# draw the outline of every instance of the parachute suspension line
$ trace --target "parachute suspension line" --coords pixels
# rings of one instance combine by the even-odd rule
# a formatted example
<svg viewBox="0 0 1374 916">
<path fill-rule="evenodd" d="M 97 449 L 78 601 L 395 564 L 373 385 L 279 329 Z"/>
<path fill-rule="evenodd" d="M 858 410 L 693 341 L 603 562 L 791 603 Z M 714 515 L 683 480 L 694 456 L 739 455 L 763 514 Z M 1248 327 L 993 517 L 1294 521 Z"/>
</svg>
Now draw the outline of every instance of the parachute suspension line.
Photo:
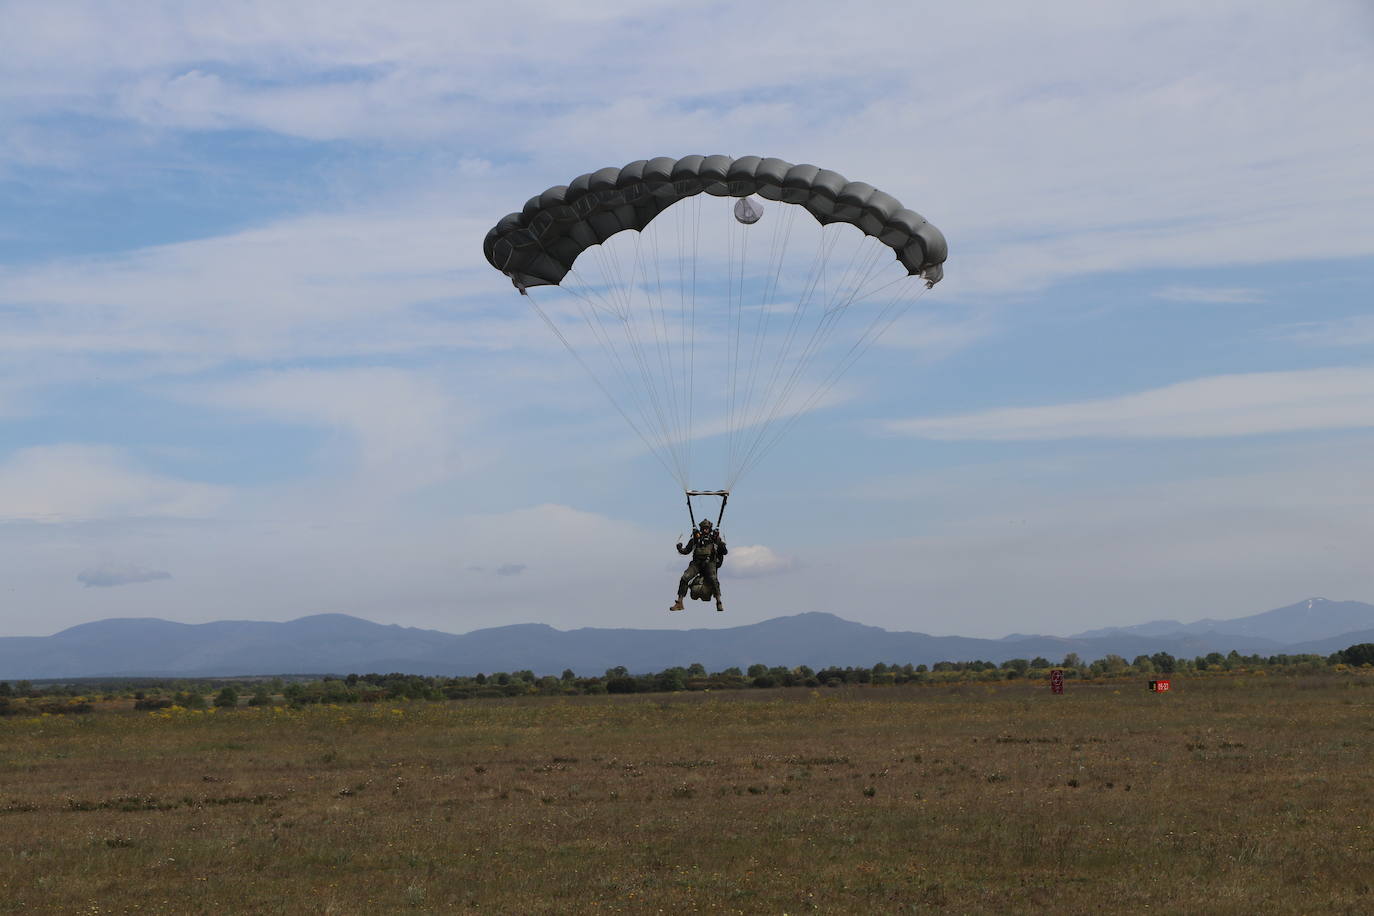
<svg viewBox="0 0 1374 916">
<path fill-rule="evenodd" d="M 797 416 L 809 410 L 812 403 L 812 399 L 803 399 L 802 404 L 794 401 L 799 386 L 810 368 L 838 328 L 844 313 L 842 309 L 831 304 L 825 311 L 813 332 L 807 346 L 797 360 L 780 394 L 774 402 L 773 408 L 759 430 L 750 451 L 740 469 L 741 475 L 747 465 L 752 465 L 754 456 L 765 441 L 771 427 L 779 418 L 785 421 L 785 428 L 789 428 Z"/>
<path fill-rule="evenodd" d="M 834 298 L 827 303 L 819 321 L 766 420 L 755 436 L 749 450 L 729 484 L 732 488 L 747 469 L 753 466 L 773 422 L 781 416 L 787 418 L 780 432 L 784 433 L 791 428 L 797 417 L 811 409 L 821 396 L 832 388 L 838 376 L 828 384 L 823 381 L 821 387 L 793 410 L 788 410 L 800 381 L 834 333 L 851 304 L 856 300 L 880 262 L 882 251 L 874 245 L 861 260 L 856 249 L 838 284 L 834 289 Z M 769 440 L 768 449 L 776 439 Z"/>
<path fill-rule="evenodd" d="M 627 282 L 624 267 L 616 252 L 607 249 L 604 244 L 595 246 L 605 274 L 614 290 L 619 293 L 621 302 L 620 315 L 626 344 L 637 366 L 649 407 L 655 420 L 661 446 L 677 469 L 676 477 L 683 483 L 686 478 L 686 470 L 682 465 L 680 450 L 676 446 L 674 432 L 665 412 L 664 402 L 667 393 L 660 393 L 660 380 L 651 365 L 635 321 L 634 297 L 637 290 L 640 270 L 639 246 L 642 233 L 635 233 L 636 259 Z"/>
<path fill-rule="evenodd" d="M 856 276 L 853 256 L 847 266 L 840 285 L 835 288 L 835 299 L 827 299 L 820 319 L 790 376 L 780 399 L 783 405 L 787 403 L 796 385 L 832 335 L 842 315 L 857 295 L 859 288 L 878 263 L 879 252 L 871 252 L 865 260 L 867 265 L 863 270 L 864 280 L 856 282 L 848 297 L 842 302 L 840 298 L 849 287 L 851 277 Z"/>
<path fill-rule="evenodd" d="M 712 436 L 721 433 L 722 477 L 708 483 L 731 490 L 789 433 L 802 416 L 823 402 L 851 367 L 913 304 L 911 275 L 895 279 L 877 269 L 891 249 L 856 236 L 851 247 L 848 227 L 821 224 L 813 256 L 789 257 L 799 207 L 780 205 L 766 227 L 735 220 L 727 206 L 725 231 L 713 239 L 704 235 L 702 207 L 719 201 L 703 193 L 677 203 L 672 216 L 653 221 L 616 245 L 595 244 L 560 283 L 605 359 L 588 361 L 574 347 L 567 320 L 576 321 L 573 308 L 548 309 L 530 300 L 543 321 L 576 359 L 663 467 L 687 490 L 692 484 L 692 458 L 695 435 L 698 272 L 716 257 L 725 262 L 724 283 L 707 286 L 712 325 L 725 333 L 704 338 L 702 356 L 712 368 L 702 393 L 711 395 Z M 727 250 L 708 252 L 706 241 Z"/>
<path fill-rule="evenodd" d="M 746 183 L 721 182 L 721 175 L 736 176 L 749 164 L 729 157 L 690 157 L 674 162 L 666 182 L 659 164 L 635 163 L 621 170 L 610 187 L 602 171 L 585 177 L 598 185 L 594 194 L 583 178 L 539 196 L 540 207 L 507 215 L 489 233 L 483 248 L 489 261 L 526 293 L 526 283 L 559 285 L 569 292 L 569 300 L 532 303 L 537 312 L 657 459 L 687 487 L 691 481 L 698 406 L 709 423 L 710 451 L 723 453 L 725 479 L 708 483 L 734 487 L 807 412 L 834 397 L 835 385 L 911 305 L 914 280 L 891 283 L 889 273 L 874 274 L 880 255 L 894 251 L 904 267 L 938 281 L 947 249 L 939 232 L 908 210 L 843 206 L 828 214 L 826 200 L 835 201 L 832 184 L 843 176 L 788 165 L 781 179 L 773 162 Z M 795 218 L 819 229 L 812 260 L 789 249 Z M 752 198 L 729 199 L 748 190 L 778 203 L 763 227 Z M 721 204 L 733 202 L 724 232 L 702 208 Z M 702 298 L 701 354 L 697 354 L 698 285 Z M 635 236 L 597 238 L 623 229 Z M 697 362 L 703 366 L 701 392 L 696 385 Z M 818 220 L 795 216 L 801 209 Z M 588 352 L 592 340 L 601 354 Z"/>
<path fill-rule="evenodd" d="M 789 417 L 783 425 L 741 472 L 741 475 L 752 469 L 775 445 L 785 437 L 797 420 L 825 395 L 866 351 L 903 315 L 912 304 L 924 294 L 925 289 L 920 289 L 908 299 L 898 296 L 881 311 L 879 317 L 853 345 L 827 379 L 807 401 L 800 410 Z M 892 317 L 883 320 L 890 313 Z"/>
<path fill-rule="evenodd" d="M 726 433 L 728 443 L 733 441 L 736 424 L 735 420 L 738 389 L 738 373 L 744 303 L 744 291 L 748 250 L 748 230 L 735 219 L 729 207 L 724 208 L 726 222 L 726 237 L 731 269 L 728 275 L 727 320 L 732 333 L 729 343 L 729 367 L 727 374 Z M 726 463 L 722 470 L 722 477 L 728 478 L 732 467 L 732 456 L 727 449 Z M 738 258 L 734 258 L 736 247 L 730 240 L 738 235 Z"/>
<path fill-rule="evenodd" d="M 674 337 L 670 322 L 669 308 L 663 289 L 660 236 L 657 225 L 650 224 L 651 234 L 640 234 L 648 245 L 653 258 L 654 280 L 653 290 L 650 296 L 652 312 L 656 317 L 656 341 L 663 360 L 663 383 L 665 393 L 668 397 L 673 428 L 673 442 L 685 475 L 689 475 L 690 467 L 687 463 L 683 397 L 684 391 L 677 383 L 678 374 L 673 351 Z M 646 277 L 646 292 L 649 284 Z"/>
<path fill-rule="evenodd" d="M 895 284 L 902 284 L 907 288 L 898 292 L 887 305 L 880 310 L 878 316 L 852 346 L 816 392 L 809 398 L 801 410 L 791 415 L 783 426 L 741 470 L 739 476 L 749 472 L 787 434 L 798 419 L 828 393 L 840 379 L 874 343 L 884 335 L 929 289 L 919 276 L 908 276 L 890 282 L 869 294 L 873 295 Z M 914 296 L 910 290 L 912 281 L 918 281 Z"/>
<path fill-rule="evenodd" d="M 835 242 L 835 238 L 822 232 L 818 240 L 817 250 L 806 280 L 798 297 L 797 305 L 792 314 L 786 336 L 771 371 L 768 384 L 760 401 L 760 414 L 764 413 L 768 404 L 772 403 L 772 394 L 793 346 L 805 312 L 813 298 L 819 285 L 822 271 L 833 250 Z M 762 421 L 761 415 L 755 422 Z"/>
<path fill-rule="evenodd" d="M 725 476 L 727 480 L 734 476 L 745 431 L 750 427 L 744 422 L 748 415 L 752 393 L 752 381 L 762 340 L 760 332 L 763 320 L 769 311 L 770 288 L 776 272 L 774 263 L 778 256 L 779 232 L 785 221 L 779 218 L 770 220 L 772 226 L 763 292 L 758 301 L 750 306 L 756 310 L 753 337 L 746 351 L 743 347 L 745 298 L 749 283 L 749 235 L 759 230 L 735 217 L 732 211 L 727 211 L 730 217 L 727 226 L 733 230 L 738 222 L 741 235 L 738 293 L 735 305 L 734 336 L 730 374 L 730 394 L 727 421 L 727 452 Z M 741 357 L 747 360 L 745 372 L 741 372 Z M 795 211 L 787 207 L 788 215 L 794 215 Z"/>
<path fill-rule="evenodd" d="M 607 294 L 598 290 L 597 286 L 585 280 L 574 268 L 568 272 L 575 282 L 562 287 L 577 298 L 581 315 L 592 335 L 615 368 L 619 370 L 622 381 L 629 381 L 633 378 L 625 367 L 623 359 L 604 323 L 604 318 L 608 314 L 619 319 L 619 312 Z M 643 428 L 652 431 L 652 422 L 633 385 L 621 386 L 628 389 L 632 404 L 639 414 Z M 597 376 L 593 373 L 594 378 L 616 407 L 623 412 L 619 401 L 612 397 Z M 601 287 L 607 287 L 606 272 L 603 266 Z M 653 444 L 646 440 L 646 445 L 654 448 Z"/>
<path fill-rule="evenodd" d="M 642 275 L 644 283 L 643 293 L 648 309 L 649 323 L 654 336 L 654 351 L 658 357 L 658 365 L 652 365 L 648 353 L 638 333 L 633 332 L 635 311 L 632 302 L 628 311 L 627 325 L 631 330 L 631 337 L 640 353 L 645 369 L 646 378 L 650 383 L 663 430 L 673 452 L 675 462 L 681 466 L 679 430 L 673 420 L 673 401 L 675 397 L 672 387 L 672 375 L 664 368 L 670 364 L 664 350 L 654 301 L 649 289 L 647 273 L 643 264 L 642 249 L 644 233 L 638 231 L 635 235 L 635 260 L 627 293 L 631 295 L 640 290 L 638 280 Z"/>
<path fill-rule="evenodd" d="M 689 458 L 694 436 L 695 382 L 696 328 L 696 301 L 698 282 L 697 270 L 700 250 L 701 216 L 701 200 L 694 196 L 690 213 L 692 228 L 690 235 L 691 243 L 691 271 L 690 292 L 691 318 L 690 341 L 688 349 L 689 359 L 688 410 L 689 419 L 688 442 Z"/>
<path fill-rule="evenodd" d="M 620 390 L 627 391 L 631 404 L 639 416 L 642 427 L 649 432 L 645 442 L 667 468 L 664 458 L 668 452 L 659 432 L 655 427 L 649 408 L 644 402 L 643 395 L 633 383 L 634 377 L 631 371 L 625 364 L 625 360 L 616 344 L 611 332 L 605 325 L 601 313 L 595 310 L 583 308 L 582 316 L 593 336 L 611 364 L 619 371 L 622 384 L 617 386 Z M 573 286 L 565 286 L 573 295 L 583 298 L 582 293 Z M 607 393 L 612 400 L 619 408 L 619 402 Z"/>
<path fill-rule="evenodd" d="M 641 440 L 668 473 L 673 474 L 672 468 L 663 459 L 660 453 L 649 440 L 641 429 L 611 394 L 598 376 L 590 367 L 572 345 L 562 331 L 527 290 L 526 295 L 534 309 L 549 328 L 584 370 Z"/>
<path fill-rule="evenodd" d="M 824 271 L 837 242 L 837 237 L 823 231 L 819 235 L 816 253 L 792 314 L 787 333 L 769 375 L 769 381 L 760 400 L 759 415 L 751 421 L 751 427 L 761 427 L 754 435 L 759 438 L 763 435 L 780 405 L 772 396 L 794 345 L 805 314 L 822 282 Z M 738 471 L 732 475 L 731 488 L 740 475 Z"/>
<path fill-rule="evenodd" d="M 687 370 L 686 396 L 687 400 L 687 454 L 690 467 L 694 436 L 696 304 L 696 282 L 697 242 L 699 235 L 700 200 L 693 198 L 689 207 L 679 212 L 679 245 L 683 255 L 679 263 L 679 274 L 685 289 L 689 290 L 686 300 L 690 308 L 689 340 L 686 346 Z M 692 243 L 692 255 L 689 262 L 686 257 L 686 227 L 690 221 L 695 226 L 690 236 Z M 685 266 L 691 263 L 690 287 L 688 289 Z"/>
<path fill-rule="evenodd" d="M 682 390 L 675 383 L 677 375 L 674 365 L 672 346 L 673 341 L 669 326 L 666 300 L 663 291 L 661 256 L 658 227 L 651 222 L 647 228 L 652 234 L 646 237 L 649 242 L 653 258 L 654 280 L 654 295 L 658 308 L 659 319 L 663 333 L 661 351 L 664 355 L 666 368 L 664 380 L 665 391 L 672 397 L 670 401 L 675 441 L 680 452 L 682 448 L 683 419 Z"/>
<path fill-rule="evenodd" d="M 655 343 L 663 363 L 663 379 L 665 398 L 670 403 L 673 422 L 672 438 L 683 470 L 685 488 L 691 473 L 691 390 L 688 382 L 690 353 L 686 339 L 689 303 L 687 298 L 684 243 L 682 230 L 684 208 L 677 208 L 675 218 L 678 231 L 674 240 L 678 254 L 676 265 L 679 291 L 678 322 L 675 334 L 670 321 L 670 310 L 661 279 L 662 246 L 659 227 L 666 225 L 668 220 L 649 224 L 650 233 L 640 233 L 651 247 L 655 269 L 660 275 L 657 280 L 657 302 L 650 296 L 649 315 L 654 328 Z M 675 360 L 673 352 L 675 337 L 679 353 Z M 694 319 L 694 301 L 691 305 Z"/>
<path fill-rule="evenodd" d="M 672 207 L 676 232 L 672 234 L 676 252 L 675 262 L 678 290 L 678 337 L 681 356 L 681 382 L 678 401 L 682 404 L 686 434 L 683 444 L 685 470 L 690 474 L 691 464 L 691 391 L 689 377 L 689 362 L 691 355 L 687 340 L 688 316 L 688 297 L 686 271 L 685 228 L 686 222 L 683 215 L 688 212 L 685 205 Z"/>
<path fill-rule="evenodd" d="M 666 468 L 670 461 L 674 467 L 669 467 L 669 472 L 681 481 L 686 475 L 673 448 L 662 416 L 652 398 L 653 392 L 635 344 L 633 327 L 628 325 L 630 315 L 621 316 L 622 309 L 610 309 L 620 319 L 620 326 L 626 335 L 631 356 L 635 357 L 640 376 L 647 383 L 643 386 L 634 384 L 635 373 L 626 364 L 626 359 L 616 344 L 614 334 L 605 326 L 602 310 L 594 308 L 582 309 L 583 318 L 603 351 L 618 370 L 624 383 L 621 388 L 628 391 L 633 405 L 640 417 L 643 428 L 649 431 L 649 436 L 640 435 Z M 580 300 L 592 304 L 589 293 L 595 293 L 595 288 L 573 269 L 568 272 L 576 281 L 573 285 L 566 283 L 562 286 Z M 608 262 L 603 265 L 603 277 L 614 286 L 615 281 L 610 279 L 612 265 Z"/>
<path fill-rule="evenodd" d="M 729 396 L 727 404 L 726 433 L 726 457 L 723 477 L 728 480 L 734 470 L 740 432 L 744 429 L 742 422 L 744 407 L 741 398 L 740 381 L 741 377 L 740 364 L 743 336 L 745 299 L 748 274 L 749 235 L 756 230 L 750 225 L 742 225 L 731 210 L 727 209 L 727 233 L 739 232 L 741 238 L 739 245 L 739 273 L 738 282 L 731 276 L 731 296 L 734 306 L 731 324 L 732 334 L 729 375 Z"/>
<path fill-rule="evenodd" d="M 747 430 L 754 428 L 749 421 L 755 415 L 754 404 L 757 378 L 771 325 L 774 303 L 797 209 L 793 207 L 784 207 L 781 214 L 772 221 L 773 229 L 770 241 L 769 263 L 754 329 L 754 343 L 750 357 L 744 395 L 742 415 L 744 421 L 738 431 L 737 441 L 732 443 L 730 468 L 734 471 L 739 467 L 737 460 Z"/>
</svg>

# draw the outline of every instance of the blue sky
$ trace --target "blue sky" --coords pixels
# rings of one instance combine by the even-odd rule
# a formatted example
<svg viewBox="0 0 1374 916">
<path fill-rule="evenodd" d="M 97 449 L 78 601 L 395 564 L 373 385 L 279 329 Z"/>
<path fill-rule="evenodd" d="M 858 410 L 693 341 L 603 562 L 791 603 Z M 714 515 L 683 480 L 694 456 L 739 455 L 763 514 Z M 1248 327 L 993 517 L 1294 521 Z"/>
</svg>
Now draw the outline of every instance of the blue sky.
<svg viewBox="0 0 1374 916">
<path fill-rule="evenodd" d="M 1374 601 L 1374 14 L 1367 2 L 1326 0 L 1294 18 L 1291 3 L 757 3 L 752 5 L 527 2 L 472 8 L 426 3 L 361 4 L 3 3 L 0 63 L 0 633 L 36 636 L 104 616 L 281 619 L 328 611 L 450 631 L 536 620 L 559 626 L 727 626 L 800 611 L 824 611 L 891 628 L 962 634 L 1060 633 L 1160 617 L 1240 616 L 1312 596 Z M 534 193 L 604 165 L 692 152 L 768 155 L 832 168 L 887 190 L 940 226 L 951 243 L 945 277 L 737 489 L 728 517 L 727 614 L 666 615 L 680 565 L 671 544 L 686 525 L 679 489 L 480 251 L 485 231 Z"/>
</svg>

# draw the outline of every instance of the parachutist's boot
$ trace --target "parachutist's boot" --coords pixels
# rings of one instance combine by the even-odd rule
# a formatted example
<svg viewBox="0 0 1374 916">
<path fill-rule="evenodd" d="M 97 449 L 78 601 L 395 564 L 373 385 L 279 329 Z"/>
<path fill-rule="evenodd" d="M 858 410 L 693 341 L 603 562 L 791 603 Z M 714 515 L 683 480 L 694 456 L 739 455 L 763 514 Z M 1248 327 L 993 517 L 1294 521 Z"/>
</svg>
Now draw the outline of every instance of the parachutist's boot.
<svg viewBox="0 0 1374 916">
<path fill-rule="evenodd" d="M 720 598 L 716 598 L 716 608 L 717 612 L 722 612 L 725 610 L 722 602 Z"/>
<path fill-rule="evenodd" d="M 668 609 L 671 611 L 680 611 L 684 610 L 682 596 L 678 596 L 674 604 Z"/>
</svg>

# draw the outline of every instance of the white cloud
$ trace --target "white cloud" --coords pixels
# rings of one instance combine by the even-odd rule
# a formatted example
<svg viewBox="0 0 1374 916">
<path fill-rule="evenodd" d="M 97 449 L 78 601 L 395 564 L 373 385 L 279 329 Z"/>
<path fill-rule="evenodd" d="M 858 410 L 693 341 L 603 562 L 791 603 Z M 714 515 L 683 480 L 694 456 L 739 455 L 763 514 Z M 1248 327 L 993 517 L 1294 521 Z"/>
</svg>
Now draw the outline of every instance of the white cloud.
<svg viewBox="0 0 1374 916">
<path fill-rule="evenodd" d="M 678 573 L 661 571 L 661 558 L 672 553 L 672 532 L 649 532 L 634 524 L 554 504 L 489 514 L 442 515 L 374 505 L 364 500 L 332 514 L 307 511 L 296 505 L 258 505 L 229 517 L 194 524 L 144 518 L 47 526 L 0 524 L 0 566 L 8 589 L 6 602 L 50 608 L 44 615 L 5 621 L 5 634 L 50 632 L 84 620 L 115 616 L 156 616 L 188 622 L 229 618 L 292 619 L 304 614 L 337 611 L 386 622 L 402 622 L 455 632 L 541 619 L 567 626 L 623 625 L 628 621 L 648 622 L 644 612 L 651 596 L 668 595 L 650 626 L 663 623 Z M 71 586 L 71 569 L 125 569 L 124 564 L 103 557 L 113 543 L 123 555 L 156 557 L 157 569 L 175 570 L 175 577 L 150 588 L 88 588 L 71 601 L 57 600 Z M 332 494 L 343 502 L 354 495 L 344 487 Z"/>
<path fill-rule="evenodd" d="M 1226 304 L 1239 303 L 1254 303 L 1263 301 L 1265 297 L 1261 291 L 1253 288 L 1238 287 L 1170 286 L 1157 291 L 1154 297 L 1171 301 Z"/>
<path fill-rule="evenodd" d="M 356 369 L 296 369 L 257 372 L 210 388 L 186 389 L 187 397 L 225 409 L 247 412 L 274 420 L 339 429 L 354 439 L 360 474 L 387 480 L 392 488 L 404 490 L 428 485 L 458 472 L 464 466 L 457 440 L 472 420 L 472 412 L 436 381 L 418 373 L 396 369 L 364 368 Z"/>
<path fill-rule="evenodd" d="M 508 345 L 521 334 L 524 315 L 513 308 L 458 323 L 451 319 L 464 310 L 454 302 L 461 293 L 500 290 L 500 276 L 486 266 L 479 251 L 485 220 L 415 214 L 396 216 L 356 213 L 292 220 L 216 238 L 159 246 L 114 256 L 85 258 L 0 270 L 0 303 L 7 304 L 0 345 L 10 352 L 44 351 L 116 354 L 199 355 L 208 359 L 297 357 L 412 352 L 435 348 Z"/>
<path fill-rule="evenodd" d="M 1374 344 L 1374 315 L 1359 315 L 1330 321 L 1297 323 L 1278 329 L 1275 336 L 1306 345 L 1330 347 L 1356 347 Z"/>
<path fill-rule="evenodd" d="M 77 575 L 76 579 L 88 588 L 97 588 L 112 587 L 171 579 L 171 574 L 165 571 L 136 566 L 127 566 L 123 567 L 106 567 L 84 570 Z"/>
<path fill-rule="evenodd" d="M 764 545 L 741 545 L 730 547 L 726 560 L 721 569 L 721 575 L 731 578 L 754 578 L 773 575 L 793 569 L 796 564 L 795 558 L 781 555 Z"/>
<path fill-rule="evenodd" d="M 948 278 L 926 303 L 960 301 L 980 308 L 912 315 L 883 343 L 934 358 L 1004 329 L 988 300 L 1087 273 L 1148 270 L 1167 299 L 1243 302 L 1249 278 L 1208 287 L 1178 269 L 1368 256 L 1374 249 L 1374 118 L 1366 117 L 1374 51 L 1365 4 L 1318 4 L 1299 17 L 1277 0 L 1112 5 L 1093 2 L 929 4 L 903 19 L 888 2 L 716 4 L 688 17 L 666 3 L 369 4 L 253 1 L 186 12 L 182 4 L 8 4 L 0 37 L 0 176 L 47 199 L 50 180 L 83 202 L 148 175 L 183 174 L 235 194 L 302 149 L 319 156 L 320 188 L 287 187 L 293 217 L 177 244 L 0 268 L 0 412 L 44 406 L 40 393 L 98 378 L 266 420 L 339 431 L 315 480 L 236 492 L 151 474 L 118 450 L 75 445 L 24 450 L 0 464 L 0 515 L 67 525 L 1 524 L 3 578 L 24 604 L 78 620 L 125 614 L 285 617 L 329 609 L 453 630 L 541 618 L 558 624 L 661 625 L 677 574 L 660 572 L 672 535 L 558 505 L 463 516 L 466 507 L 511 501 L 489 481 L 453 482 L 476 461 L 474 440 L 501 440 L 505 462 L 596 463 L 601 480 L 624 469 L 593 417 L 619 422 L 477 249 L 488 226 L 537 191 L 588 169 L 660 152 L 762 152 L 833 167 L 891 191 L 943 228 L 953 244 Z M 1374 492 L 1365 475 L 1321 465 L 1302 454 L 1295 473 L 1134 490 L 1118 501 L 1018 505 L 1033 536 L 1011 537 L 995 508 L 1019 489 L 972 471 L 960 493 L 974 521 L 921 539 L 820 548 L 756 533 L 776 548 L 736 547 L 726 571 L 787 568 L 788 575 L 737 579 L 725 624 L 795 610 L 835 610 L 887 624 L 945 630 L 1083 629 L 1056 624 L 1067 614 L 1144 613 L 1174 598 L 1225 598 L 1239 613 L 1264 608 L 1266 591 L 1359 594 L 1368 526 L 1342 507 L 1341 494 Z M 950 439 L 1207 436 L 1369 426 L 1371 385 L 1364 369 L 1201 378 L 1126 396 L 897 422 L 905 434 Z M 112 545 L 178 573 L 153 589 L 71 588 L 71 571 L 124 569 L 103 555 Z M 1291 339 L 1325 345 L 1370 339 L 1367 321 L 1293 325 Z M 526 430 L 482 428 L 478 402 L 537 417 Z M 259 369 L 309 361 L 386 362 L 391 369 Z M 465 491 L 449 504 L 403 500 L 423 483 Z M 263 161 L 218 141 L 229 136 L 262 144 Z M 182 215 L 160 231 L 203 228 Z"/>
<path fill-rule="evenodd" d="M 1227 466 L 1151 480 L 1152 455 L 1127 463 L 1079 461 L 1075 480 L 1015 461 L 980 474 L 934 471 L 921 475 L 930 495 L 919 495 L 922 514 L 939 513 L 937 522 L 918 524 L 919 536 L 837 545 L 809 561 L 796 575 L 776 581 L 796 594 L 814 593 L 810 605 L 863 607 L 870 622 L 945 634 L 1000 636 L 1010 632 L 1068 633 L 1091 627 L 1161 618 L 1227 617 L 1255 613 L 1327 591 L 1367 602 L 1373 582 L 1363 555 L 1374 532 L 1374 476 L 1365 457 L 1372 442 L 1368 434 L 1334 448 L 1328 438 L 1245 450 L 1254 467 L 1240 472 Z M 1204 462 L 1190 450 L 1176 457 L 1190 465 Z"/>
<path fill-rule="evenodd" d="M 1374 369 L 1333 368 L 1297 371 L 1238 374 L 1195 379 L 1129 395 L 1047 406 L 1002 408 L 952 416 L 889 421 L 885 428 L 897 434 L 940 440 L 1016 441 L 1098 437 L 1150 438 L 1173 437 L 1196 438 L 1374 427 Z"/>
<path fill-rule="evenodd" d="M 51 613 L 10 622 L 7 632 L 40 634 L 98 617 L 149 615 L 190 622 L 228 618 L 285 619 L 328 610 L 452 632 L 536 620 L 559 626 L 727 626 L 816 609 L 895 629 L 996 636 L 1012 631 L 1067 632 L 1158 617 L 1240 616 L 1320 593 L 1367 599 L 1370 583 L 1363 553 L 1374 532 L 1374 483 L 1365 459 L 1369 437 L 1338 451 L 1322 441 L 1270 449 L 1261 468 L 1245 473 L 1198 474 L 1182 481 L 1149 481 L 1132 472 L 1068 492 L 1048 492 L 1040 469 L 1010 468 L 1020 485 L 988 488 L 988 475 L 921 475 L 952 504 L 940 523 L 917 524 L 917 536 L 807 545 L 793 532 L 779 533 L 787 547 L 734 546 L 724 572 L 753 560 L 779 575 L 733 578 L 725 614 L 667 616 L 680 565 L 664 569 L 676 528 L 657 530 L 560 505 L 541 505 L 509 512 L 443 517 L 363 509 L 324 520 L 285 510 L 268 519 L 189 525 L 169 520 L 51 526 L 0 525 L 0 560 L 11 601 L 39 607 L 70 586 L 72 568 L 123 568 L 89 555 L 117 542 L 121 554 L 156 557 L 159 569 L 176 569 L 176 577 L 148 589 L 80 588 L 76 600 L 51 601 Z M 527 567 L 518 575 L 494 575 L 502 565 Z"/>
<path fill-rule="evenodd" d="M 990 336 L 998 329 L 997 321 L 985 312 L 976 310 L 942 313 L 933 310 L 937 307 L 932 304 L 931 311 L 912 312 L 897 321 L 876 343 L 878 347 L 907 350 L 929 359 L 946 358 Z"/>
<path fill-rule="evenodd" d="M 95 4 L 65 9 L 60 18 L 32 7 L 12 16 L 0 45 L 0 80 L 16 113 L 68 111 L 180 130 L 247 128 L 300 137 L 406 144 L 439 140 L 500 163 L 485 183 L 510 190 L 509 210 L 534 191 L 594 166 L 660 150 L 761 151 L 832 166 L 891 190 L 944 228 L 956 245 L 946 294 L 1014 290 L 1085 272 L 1364 255 L 1374 251 L 1374 230 L 1366 218 L 1374 191 L 1374 120 L 1364 117 L 1374 44 L 1360 5 L 1335 3 L 1308 10 L 1298 24 L 1284 4 L 1233 0 L 1201 6 L 1177 1 L 1130 8 L 1061 1 L 1021 12 L 990 1 L 933 9 L 894 23 L 887 2 L 760 4 L 730 12 L 733 34 L 750 38 L 722 44 L 713 16 L 682 18 L 675 7 L 607 4 L 595 14 L 556 3 L 522 3 L 458 11 L 419 5 L 397 15 L 346 3 L 282 14 L 270 5 L 244 4 L 212 16 L 187 18 L 160 6 L 136 16 Z M 920 48 L 921 67 L 909 66 L 913 47 Z M 107 41 L 115 25 L 127 41 Z"/>
<path fill-rule="evenodd" d="M 225 505 L 229 494 L 222 488 L 152 474 L 138 469 L 126 455 L 115 448 L 79 445 L 58 445 L 21 448 L 0 465 L 0 519 L 45 522 L 64 522 L 116 517 L 155 517 L 196 518 L 208 515 Z"/>
</svg>

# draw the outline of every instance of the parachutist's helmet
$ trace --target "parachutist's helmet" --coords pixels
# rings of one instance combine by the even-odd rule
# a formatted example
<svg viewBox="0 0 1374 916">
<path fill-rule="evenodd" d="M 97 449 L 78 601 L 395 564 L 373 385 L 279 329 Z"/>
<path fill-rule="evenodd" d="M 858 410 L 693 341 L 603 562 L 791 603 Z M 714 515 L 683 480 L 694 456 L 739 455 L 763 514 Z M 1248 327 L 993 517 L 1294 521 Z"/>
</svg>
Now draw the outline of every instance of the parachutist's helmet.
<svg viewBox="0 0 1374 916">
<path fill-rule="evenodd" d="M 710 531 L 713 527 L 711 522 L 707 519 L 703 519 L 699 524 L 700 529 L 704 531 Z"/>
</svg>

